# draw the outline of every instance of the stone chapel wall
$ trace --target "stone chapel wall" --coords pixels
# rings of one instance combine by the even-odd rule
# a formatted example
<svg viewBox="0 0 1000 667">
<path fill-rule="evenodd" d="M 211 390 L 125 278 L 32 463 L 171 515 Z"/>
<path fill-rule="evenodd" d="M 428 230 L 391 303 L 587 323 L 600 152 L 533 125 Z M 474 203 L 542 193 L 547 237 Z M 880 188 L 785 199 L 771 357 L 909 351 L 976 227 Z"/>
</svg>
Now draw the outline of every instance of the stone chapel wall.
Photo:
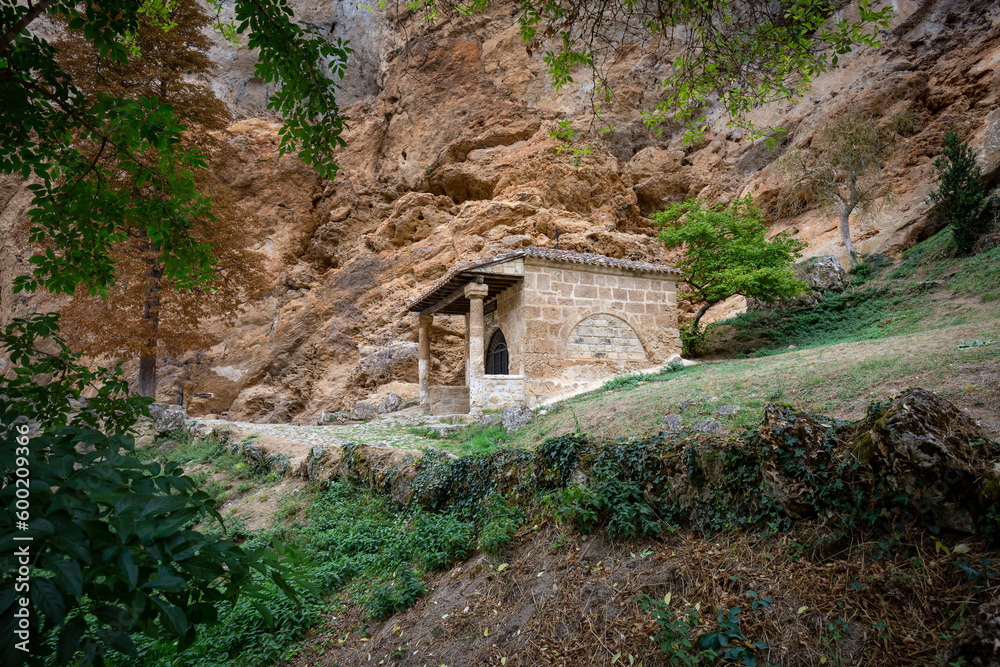
<svg viewBox="0 0 1000 667">
<path fill-rule="evenodd" d="M 523 298 L 524 340 L 524 369 L 528 405 L 532 405 L 544 398 L 572 392 L 619 374 L 659 364 L 681 351 L 676 306 L 676 279 L 670 275 L 629 271 L 589 265 L 572 265 L 533 258 L 525 262 Z"/>
</svg>

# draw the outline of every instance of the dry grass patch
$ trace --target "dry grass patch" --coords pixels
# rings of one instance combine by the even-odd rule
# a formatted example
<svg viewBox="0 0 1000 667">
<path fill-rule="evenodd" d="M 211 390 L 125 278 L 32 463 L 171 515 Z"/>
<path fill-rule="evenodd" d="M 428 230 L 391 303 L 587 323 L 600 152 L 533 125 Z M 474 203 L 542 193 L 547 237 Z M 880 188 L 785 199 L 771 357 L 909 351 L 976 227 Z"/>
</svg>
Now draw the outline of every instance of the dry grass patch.
<svg viewBox="0 0 1000 667">
<path fill-rule="evenodd" d="M 884 400 L 913 385 L 939 393 L 976 418 L 993 438 L 1000 434 L 1000 344 L 957 350 L 959 344 L 975 340 L 1000 340 L 1000 324 L 994 323 L 964 325 L 899 336 L 792 351 L 769 357 L 711 362 L 670 375 L 663 380 L 614 391 L 598 390 L 555 405 L 510 439 L 511 446 L 534 448 L 546 438 L 579 431 L 600 439 L 642 438 L 659 432 L 665 414 L 678 414 L 678 404 L 691 400 L 696 403 L 680 413 L 690 426 L 703 419 L 715 418 L 734 433 L 758 424 L 766 402 L 791 403 L 800 409 L 852 420 L 860 418 L 870 402 Z M 736 417 L 716 416 L 718 406 L 732 403 L 742 408 Z M 700 400 L 711 397 L 719 399 L 711 403 Z"/>
</svg>

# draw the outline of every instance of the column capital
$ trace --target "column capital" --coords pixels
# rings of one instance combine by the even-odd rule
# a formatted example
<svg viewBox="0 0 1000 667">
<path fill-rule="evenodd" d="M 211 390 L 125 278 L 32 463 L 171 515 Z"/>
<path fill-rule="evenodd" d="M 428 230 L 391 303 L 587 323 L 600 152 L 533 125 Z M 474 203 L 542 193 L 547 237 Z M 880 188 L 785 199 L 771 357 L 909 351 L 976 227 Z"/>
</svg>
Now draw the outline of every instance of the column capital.
<svg viewBox="0 0 1000 667">
<path fill-rule="evenodd" d="M 485 298 L 490 290 L 486 284 L 478 283 L 470 283 L 465 286 L 464 294 L 466 298 L 470 299 L 475 298 Z"/>
<path fill-rule="evenodd" d="M 418 323 L 421 325 L 429 325 L 433 323 L 434 315 L 432 314 L 424 314 L 420 313 L 422 314 L 418 314 Z"/>
</svg>

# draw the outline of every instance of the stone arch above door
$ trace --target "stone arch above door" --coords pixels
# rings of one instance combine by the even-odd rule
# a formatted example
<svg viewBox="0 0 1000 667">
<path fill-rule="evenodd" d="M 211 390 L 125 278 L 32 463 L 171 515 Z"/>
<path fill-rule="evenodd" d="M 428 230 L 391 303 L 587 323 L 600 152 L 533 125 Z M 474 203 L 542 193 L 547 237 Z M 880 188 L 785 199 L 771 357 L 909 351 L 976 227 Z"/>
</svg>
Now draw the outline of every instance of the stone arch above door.
<svg viewBox="0 0 1000 667">
<path fill-rule="evenodd" d="M 642 343 L 634 330 L 627 322 L 616 316 L 604 313 L 598 313 L 589 316 L 577 323 L 570 332 L 566 342 L 566 357 L 572 359 L 597 359 L 639 361 L 646 361 L 646 355 Z"/>
<path fill-rule="evenodd" d="M 491 335 L 486 351 L 485 364 L 485 374 L 490 375 L 509 375 L 509 352 L 507 342 L 505 336 L 500 328 L 496 328 Z"/>
</svg>

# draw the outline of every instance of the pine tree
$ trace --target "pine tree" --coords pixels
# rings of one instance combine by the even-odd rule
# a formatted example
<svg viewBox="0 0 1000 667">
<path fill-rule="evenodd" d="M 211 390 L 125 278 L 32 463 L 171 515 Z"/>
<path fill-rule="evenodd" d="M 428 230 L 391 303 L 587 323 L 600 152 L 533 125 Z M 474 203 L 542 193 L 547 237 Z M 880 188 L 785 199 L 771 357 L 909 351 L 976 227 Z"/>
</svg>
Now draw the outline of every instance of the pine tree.
<svg viewBox="0 0 1000 667">
<path fill-rule="evenodd" d="M 939 213 L 950 227 L 954 243 L 958 252 L 964 254 L 970 252 L 977 239 L 988 229 L 990 220 L 986 212 L 989 200 L 981 179 L 981 172 L 975 152 L 953 132 L 945 134 L 943 155 L 935 160 L 939 188 L 930 195 L 932 200 L 940 206 Z"/>
</svg>

